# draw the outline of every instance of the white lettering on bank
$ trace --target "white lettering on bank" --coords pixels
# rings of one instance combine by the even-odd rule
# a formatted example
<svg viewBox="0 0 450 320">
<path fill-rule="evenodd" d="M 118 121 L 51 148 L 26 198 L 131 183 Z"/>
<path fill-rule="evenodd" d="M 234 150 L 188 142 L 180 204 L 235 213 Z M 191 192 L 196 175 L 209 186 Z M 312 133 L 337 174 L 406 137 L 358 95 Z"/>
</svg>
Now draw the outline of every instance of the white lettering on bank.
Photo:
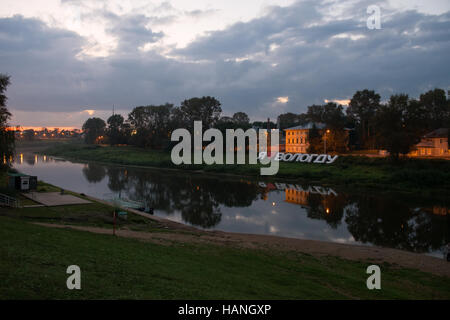
<svg viewBox="0 0 450 320">
<path fill-rule="evenodd" d="M 338 157 L 338 155 L 333 155 L 335 156 L 324 154 L 310 154 L 294 153 L 296 154 L 278 152 L 272 157 L 276 161 L 293 162 L 295 161 L 299 162 L 318 163 L 332 164 Z M 258 161 L 264 159 L 268 156 L 266 152 L 260 152 L 258 157 Z"/>
</svg>

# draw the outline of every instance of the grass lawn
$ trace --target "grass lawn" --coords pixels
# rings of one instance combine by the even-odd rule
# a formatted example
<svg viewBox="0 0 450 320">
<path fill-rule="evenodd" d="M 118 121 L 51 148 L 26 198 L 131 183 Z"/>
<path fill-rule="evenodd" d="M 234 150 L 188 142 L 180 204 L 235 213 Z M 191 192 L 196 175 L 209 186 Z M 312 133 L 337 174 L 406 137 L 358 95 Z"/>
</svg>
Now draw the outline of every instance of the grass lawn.
<svg viewBox="0 0 450 320">
<path fill-rule="evenodd" d="M 359 187 L 370 188 L 375 188 L 392 191 L 419 192 L 423 195 L 429 194 L 434 196 L 438 194 L 447 195 L 450 189 L 450 161 L 444 160 L 422 159 L 407 159 L 397 163 L 391 163 L 389 159 L 345 156 L 341 156 L 333 164 L 327 165 L 304 163 L 295 163 L 280 162 L 280 168 L 277 176 L 264 177 L 268 179 L 277 178 L 295 179 L 327 185 L 350 186 L 354 189 Z M 258 176 L 260 172 L 260 165 L 187 165 L 175 166 L 171 161 L 169 152 L 149 150 L 129 146 L 121 147 L 103 147 L 95 145 L 87 145 L 80 143 L 64 143 L 52 147 L 46 150 L 45 154 L 74 159 L 126 165 L 145 166 L 194 170 L 200 170 L 212 173 L 224 173 L 251 176 Z"/>
<path fill-rule="evenodd" d="M 421 299 L 450 298 L 450 279 L 387 265 L 382 266 L 382 289 L 370 291 L 366 287 L 366 270 L 368 263 L 348 261 L 333 257 L 316 257 L 292 252 L 284 253 L 210 245 L 199 245 L 178 243 L 164 245 L 79 231 L 41 227 L 22 220 L 1 216 L 0 221 L 0 299 L 222 299 L 340 299 L 353 298 L 376 299 Z M 74 264 L 81 267 L 81 291 L 66 289 L 67 267 Z"/>
<path fill-rule="evenodd" d="M 60 224 L 65 224 L 106 228 L 113 228 L 113 217 L 114 207 L 93 201 L 89 204 L 84 204 L 64 206 L 44 207 L 1 208 L 1 215 L 7 217 L 16 218 L 32 222 L 40 222 Z M 116 224 L 117 228 L 125 228 L 135 231 L 153 232 L 156 228 L 160 232 L 164 230 L 159 228 L 159 223 L 144 217 L 134 214 L 128 214 L 126 219 L 122 218 L 116 218 Z M 60 189 L 54 186 L 39 181 L 37 190 L 40 192 L 50 192 L 59 191 Z M 26 199 L 21 201 L 22 205 L 32 205 L 36 203 L 24 197 Z M 84 196 L 68 191 L 64 192 L 75 195 L 78 197 L 92 201 Z"/>
</svg>

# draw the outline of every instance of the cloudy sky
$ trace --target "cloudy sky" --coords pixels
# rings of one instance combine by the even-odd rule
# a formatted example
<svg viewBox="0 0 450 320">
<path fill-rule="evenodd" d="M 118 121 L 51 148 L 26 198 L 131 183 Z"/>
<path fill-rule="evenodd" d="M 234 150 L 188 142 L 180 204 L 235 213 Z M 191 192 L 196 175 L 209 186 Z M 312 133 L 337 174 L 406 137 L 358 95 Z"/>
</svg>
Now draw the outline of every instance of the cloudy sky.
<svg viewBox="0 0 450 320">
<path fill-rule="evenodd" d="M 331 100 L 347 101 L 357 89 L 374 88 L 385 100 L 393 93 L 407 93 L 414 97 L 434 87 L 450 90 L 450 0 L 388 0 L 384 1 L 332 0 L 303 1 L 287 0 L 184 0 L 162 1 L 134 0 L 0 0 L 0 72 L 11 75 L 12 84 L 8 89 L 8 106 L 15 116 L 10 123 L 26 126 L 79 126 L 90 116 L 108 117 L 113 107 L 125 115 L 135 106 L 171 102 L 178 106 L 183 99 L 195 96 L 212 95 L 220 100 L 225 114 L 230 115 L 238 111 L 246 111 L 254 121 L 286 112 L 302 113 L 308 105 Z M 367 7 L 377 4 L 381 13 L 381 29 L 369 29 Z"/>
</svg>

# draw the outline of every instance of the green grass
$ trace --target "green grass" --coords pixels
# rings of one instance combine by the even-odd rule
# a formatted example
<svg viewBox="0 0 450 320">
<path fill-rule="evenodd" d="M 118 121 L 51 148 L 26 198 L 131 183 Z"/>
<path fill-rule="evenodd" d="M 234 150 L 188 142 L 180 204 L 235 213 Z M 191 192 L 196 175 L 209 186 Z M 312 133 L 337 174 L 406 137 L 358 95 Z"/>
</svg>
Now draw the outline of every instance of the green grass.
<svg viewBox="0 0 450 320">
<path fill-rule="evenodd" d="M 113 229 L 113 213 L 116 208 L 98 202 L 92 201 L 92 203 L 66 206 L 44 207 L 2 208 L 0 215 L 32 222 L 37 222 L 99 227 Z M 142 231 L 149 232 L 165 230 L 161 228 L 158 222 L 138 215 L 128 213 L 127 219 L 119 218 L 116 219 L 116 227 L 119 229 L 124 228 L 135 231 Z M 40 182 L 40 190 L 53 191 L 52 189 L 58 189 L 52 185 L 46 184 Z M 71 192 L 67 192 L 75 195 L 81 198 L 86 198 Z M 22 205 L 31 204 L 37 203 L 26 203 L 22 202 Z"/>
<path fill-rule="evenodd" d="M 282 253 L 208 245 L 192 245 L 180 243 L 166 246 L 140 241 L 78 231 L 47 228 L 30 224 L 22 220 L 0 217 L 0 288 L 0 299 L 341 299 L 352 298 L 375 299 L 450 299 L 450 279 L 387 265 L 382 266 L 382 289 L 370 291 L 366 287 L 366 270 L 368 263 L 348 261 L 332 257 L 317 257 L 296 253 Z M 74 264 L 81 267 L 82 291 L 66 289 L 67 267 Z"/>
<path fill-rule="evenodd" d="M 278 178 L 304 180 L 313 183 L 319 183 L 323 185 L 336 185 L 354 188 L 375 188 L 387 191 L 395 191 L 429 193 L 448 195 L 450 188 L 450 161 L 429 159 L 406 159 L 394 164 L 387 158 L 374 158 L 346 156 L 341 156 L 331 165 L 322 165 L 306 163 L 292 163 L 280 162 L 280 169 L 276 176 L 264 177 L 268 179 Z M 188 170 L 201 170 L 208 173 L 221 173 L 251 176 L 259 176 L 261 165 L 186 165 L 176 166 L 171 161 L 169 152 L 149 150 L 129 146 L 123 147 L 103 147 L 95 145 L 87 145 L 80 143 L 67 143 L 55 146 L 46 150 L 45 154 L 73 159 L 125 165 L 183 169 Z"/>
</svg>

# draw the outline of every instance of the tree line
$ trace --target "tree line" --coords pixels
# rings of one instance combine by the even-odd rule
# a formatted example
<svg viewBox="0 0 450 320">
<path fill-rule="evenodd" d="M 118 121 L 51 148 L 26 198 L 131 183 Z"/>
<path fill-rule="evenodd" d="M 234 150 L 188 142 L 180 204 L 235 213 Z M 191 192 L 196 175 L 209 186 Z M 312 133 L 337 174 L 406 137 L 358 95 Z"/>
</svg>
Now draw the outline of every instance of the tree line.
<svg viewBox="0 0 450 320">
<path fill-rule="evenodd" d="M 411 98 L 405 94 L 393 94 L 387 102 L 382 103 L 380 95 L 372 90 L 365 89 L 355 93 L 346 108 L 334 102 L 308 106 L 306 113 L 287 113 L 279 115 L 277 123 L 270 122 L 269 127 L 283 129 L 312 122 L 326 124 L 327 135 L 313 127 L 310 133 L 310 152 L 317 152 L 323 149 L 323 139 L 327 139 L 327 151 L 344 152 L 350 149 L 386 149 L 395 159 L 401 154 L 407 154 L 423 135 L 435 129 L 450 126 L 450 102 L 444 90 L 436 88 L 420 95 L 418 99 Z M 237 112 L 232 117 L 222 116 L 221 104 L 215 97 L 205 96 L 183 100 L 178 108 L 172 104 L 140 106 L 134 108 L 128 115 L 127 119 L 118 114 L 113 115 L 105 121 L 99 118 L 90 118 L 83 125 L 86 143 L 128 144 L 146 148 L 165 149 L 171 146 L 170 136 L 172 131 L 178 128 L 193 130 L 193 122 L 201 120 L 205 129 L 216 128 L 224 132 L 228 129 L 268 128 L 267 122 L 257 121 L 251 123 L 246 112 Z"/>
<path fill-rule="evenodd" d="M 10 77 L 4 74 L 0 74 L 0 157 L 1 155 L 0 164 L 0 170 L 6 168 L 4 159 L 8 159 L 13 156 L 15 144 L 14 133 L 13 131 L 8 130 L 8 121 L 11 117 L 11 114 L 8 110 L 6 104 L 7 100 L 6 93 L 7 88 L 10 83 Z"/>
<path fill-rule="evenodd" d="M 200 98 L 196 97 L 182 101 L 180 106 L 176 107 L 172 104 L 140 106 L 134 108 L 128 115 L 127 120 L 121 114 L 115 114 L 108 118 L 106 122 L 99 118 L 89 118 L 84 124 L 82 128 L 85 136 L 85 142 L 90 144 L 101 142 L 105 142 L 112 145 L 127 144 L 143 147 L 157 149 L 165 149 L 171 146 L 171 133 L 178 128 L 186 128 L 192 132 L 194 121 L 202 121 L 203 129 L 216 128 L 223 131 L 230 128 L 236 129 L 239 128 L 247 129 L 251 127 L 250 121 L 248 115 L 243 112 L 237 112 L 231 117 L 221 116 L 222 111 L 221 104 L 215 97 L 205 96 Z"/>
<path fill-rule="evenodd" d="M 435 129 L 450 127 L 450 100 L 444 90 L 437 88 L 423 93 L 416 99 L 404 94 L 393 94 L 387 102 L 382 102 L 379 94 L 372 90 L 365 89 L 355 93 L 346 108 L 334 102 L 308 106 L 306 113 L 287 113 L 279 115 L 277 123 L 269 122 L 269 127 L 283 129 L 312 122 L 326 124 L 327 134 L 315 129 L 311 130 L 309 139 L 311 152 L 317 152 L 321 150 L 325 138 L 328 151 L 341 152 L 348 150 L 349 146 L 353 149 L 386 149 L 394 159 L 401 154 L 407 154 L 423 135 Z M 251 122 L 246 112 L 236 112 L 232 117 L 222 116 L 221 103 L 215 97 L 205 96 L 183 100 L 179 107 L 169 103 L 162 105 L 137 106 L 131 111 L 126 120 L 121 114 L 114 114 L 105 121 L 99 118 L 90 118 L 82 125 L 86 143 L 108 143 L 112 145 L 126 144 L 155 149 L 169 149 L 172 144 L 170 140 L 171 134 L 176 128 L 186 128 L 192 131 L 194 121 L 201 120 L 205 129 L 216 128 L 224 132 L 229 129 L 267 128 L 267 123 L 263 121 Z M 6 106 L 7 98 L 5 93 L 10 81 L 9 75 L 0 74 L 0 156 L 7 159 L 14 154 L 14 133 L 8 129 L 8 121 L 11 115 Z"/>
</svg>

